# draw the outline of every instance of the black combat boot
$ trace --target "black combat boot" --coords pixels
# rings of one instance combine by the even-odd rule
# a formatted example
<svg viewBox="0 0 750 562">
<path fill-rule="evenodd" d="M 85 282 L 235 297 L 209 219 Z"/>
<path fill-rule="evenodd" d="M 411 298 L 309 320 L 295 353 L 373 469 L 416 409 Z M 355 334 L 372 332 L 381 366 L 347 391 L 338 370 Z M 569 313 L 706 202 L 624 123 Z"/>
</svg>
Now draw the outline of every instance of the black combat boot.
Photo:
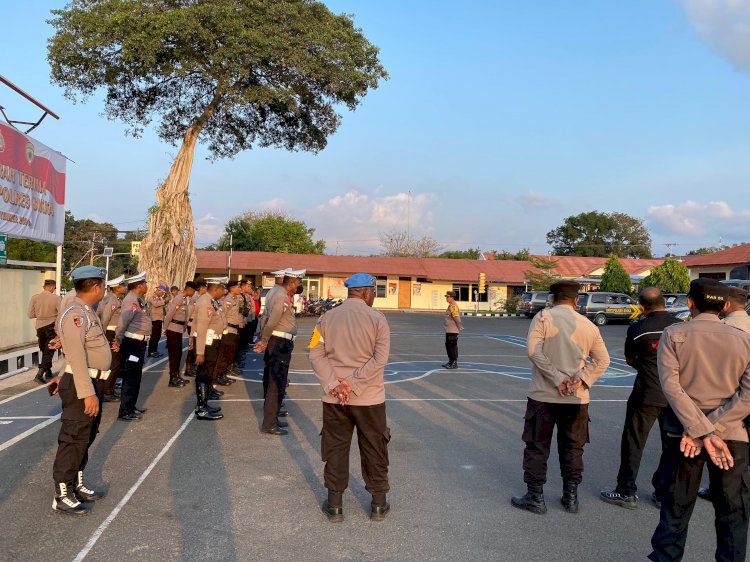
<svg viewBox="0 0 750 562">
<path fill-rule="evenodd" d="M 538 514 L 544 514 L 547 510 L 543 494 L 543 485 L 529 485 L 527 485 L 528 492 L 522 496 L 513 496 L 511 500 L 512 506 L 522 509 Z"/>
<path fill-rule="evenodd" d="M 578 484 L 568 482 L 564 482 L 563 489 L 563 494 L 561 498 L 561 502 L 566 512 L 571 513 L 578 513 L 579 509 L 579 503 L 577 495 L 577 490 Z"/>
<path fill-rule="evenodd" d="M 182 377 L 178 371 L 176 375 L 177 380 L 179 381 L 182 386 L 184 386 L 188 385 L 190 381 Z"/>
<path fill-rule="evenodd" d="M 197 371 L 195 365 L 187 365 L 186 363 L 184 375 L 186 377 L 195 377 L 197 373 Z"/>
<path fill-rule="evenodd" d="M 39 384 L 45 384 L 48 382 L 47 381 L 45 377 L 45 369 L 44 369 L 40 367 L 33 381 Z"/>
<path fill-rule="evenodd" d="M 83 481 L 83 471 L 78 471 L 75 488 L 75 495 L 78 500 L 84 502 L 92 502 L 105 497 L 107 495 L 102 492 L 97 492 L 87 487 Z"/>
<path fill-rule="evenodd" d="M 72 482 L 67 483 L 56 483 L 56 491 L 52 506 L 52 510 L 56 512 L 68 515 L 87 515 L 91 509 L 78 500 L 74 492 L 74 486 Z"/>
<path fill-rule="evenodd" d="M 218 420 L 223 418 L 223 414 L 219 413 L 212 409 L 209 409 L 207 404 L 208 398 L 208 390 L 209 384 L 201 381 L 196 383 L 196 391 L 198 404 L 196 410 L 196 418 L 200 420 Z"/>
<path fill-rule="evenodd" d="M 342 522 L 344 518 L 343 513 L 342 500 L 343 492 L 337 492 L 328 490 L 328 499 L 322 504 L 321 509 L 330 522 L 336 523 L 338 522 Z"/>
<path fill-rule="evenodd" d="M 390 504 L 386 500 L 386 493 L 375 493 L 372 495 L 371 510 L 371 521 L 383 521 L 386 517 L 390 510 Z"/>
<path fill-rule="evenodd" d="M 169 378 L 168 386 L 171 387 L 180 387 L 185 386 L 180 382 L 179 375 L 176 373 L 170 373 Z"/>
<path fill-rule="evenodd" d="M 440 366 L 446 369 L 453 370 L 451 369 L 456 369 L 458 368 L 457 363 L 456 361 L 450 361 Z"/>
</svg>

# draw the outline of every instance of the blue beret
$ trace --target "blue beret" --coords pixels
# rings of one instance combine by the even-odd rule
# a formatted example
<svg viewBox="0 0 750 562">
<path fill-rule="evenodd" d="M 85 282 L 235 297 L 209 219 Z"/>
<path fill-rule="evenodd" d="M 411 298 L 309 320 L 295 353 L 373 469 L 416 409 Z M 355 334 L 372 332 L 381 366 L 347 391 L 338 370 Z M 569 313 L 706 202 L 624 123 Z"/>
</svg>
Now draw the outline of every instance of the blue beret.
<svg viewBox="0 0 750 562">
<path fill-rule="evenodd" d="M 168 290 L 168 289 L 165 284 L 161 284 L 157 286 L 157 289 L 159 289 L 163 291 L 163 292 L 167 292 Z"/>
<path fill-rule="evenodd" d="M 106 276 L 106 270 L 95 266 L 87 265 L 74 269 L 70 275 L 73 282 L 86 279 L 104 279 Z"/>
<path fill-rule="evenodd" d="M 375 285 L 376 278 L 366 273 L 356 273 L 347 279 L 344 284 L 347 288 L 351 288 L 370 287 Z"/>
</svg>

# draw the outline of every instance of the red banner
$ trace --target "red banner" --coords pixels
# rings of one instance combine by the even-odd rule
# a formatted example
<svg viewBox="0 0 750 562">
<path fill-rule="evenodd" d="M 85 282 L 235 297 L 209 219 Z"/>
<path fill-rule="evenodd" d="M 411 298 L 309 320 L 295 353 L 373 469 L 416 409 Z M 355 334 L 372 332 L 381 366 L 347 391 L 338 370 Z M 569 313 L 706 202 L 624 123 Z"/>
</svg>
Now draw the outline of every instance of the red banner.
<svg viewBox="0 0 750 562">
<path fill-rule="evenodd" d="M 14 237 L 62 244 L 64 233 L 64 215 L 66 166 L 66 161 L 63 155 L 6 124 L 0 122 L 0 233 Z"/>
</svg>

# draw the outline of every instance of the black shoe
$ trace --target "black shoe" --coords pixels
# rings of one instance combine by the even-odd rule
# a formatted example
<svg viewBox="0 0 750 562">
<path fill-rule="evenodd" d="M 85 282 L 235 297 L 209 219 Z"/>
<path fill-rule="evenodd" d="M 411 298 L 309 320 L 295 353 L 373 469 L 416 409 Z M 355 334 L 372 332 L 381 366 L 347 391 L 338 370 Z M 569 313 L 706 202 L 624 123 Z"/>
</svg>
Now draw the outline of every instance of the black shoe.
<svg viewBox="0 0 750 562">
<path fill-rule="evenodd" d="M 458 367 L 457 362 L 449 362 L 447 363 L 442 365 L 443 368 L 450 370 L 457 369 Z"/>
<path fill-rule="evenodd" d="M 638 497 L 634 494 L 630 495 L 625 495 L 620 493 L 616 490 L 604 490 L 600 492 L 600 499 L 607 503 L 632 510 L 637 509 L 637 501 Z"/>
<path fill-rule="evenodd" d="M 186 385 L 190 384 L 190 381 L 185 379 L 181 377 L 179 373 L 177 375 L 178 382 L 179 381 L 182 386 L 186 386 Z"/>
<path fill-rule="evenodd" d="M 136 407 L 132 410 L 136 413 L 141 415 L 146 413 L 147 409 L 145 408 L 141 409 Z"/>
<path fill-rule="evenodd" d="M 699 497 L 708 501 L 712 501 L 712 496 L 709 488 L 701 487 L 700 486 L 697 492 L 698 497 Z"/>
<path fill-rule="evenodd" d="M 527 493 L 522 496 L 514 496 L 511 498 L 511 502 L 514 507 L 532 512 L 538 514 L 545 514 L 547 510 L 543 494 L 543 486 L 533 486 L 529 485 Z"/>
<path fill-rule="evenodd" d="M 168 383 L 168 387 L 171 387 L 182 388 L 184 385 L 175 378 L 170 378 L 169 382 Z"/>
<path fill-rule="evenodd" d="M 566 512 L 571 513 L 578 513 L 579 509 L 579 503 L 577 495 L 577 484 L 571 483 L 564 483 L 563 490 L 563 495 L 561 498 L 561 502 Z"/>
<path fill-rule="evenodd" d="M 75 490 L 75 495 L 78 500 L 82 502 L 93 502 L 106 496 L 106 494 L 102 492 L 97 492 L 87 487 L 83 482 L 83 471 L 78 471 L 77 476 Z"/>
<path fill-rule="evenodd" d="M 216 380 L 216 384 L 218 384 L 222 386 L 227 386 L 231 385 L 233 381 L 228 380 L 230 379 L 223 378 L 219 378 Z"/>
<path fill-rule="evenodd" d="M 277 420 L 277 426 L 283 428 L 285 428 L 289 426 L 288 422 L 280 420 Z"/>
<path fill-rule="evenodd" d="M 373 521 L 383 521 L 386 517 L 390 510 L 390 505 L 387 501 L 384 505 L 371 505 L 371 514 L 370 519 Z"/>
<path fill-rule="evenodd" d="M 57 483 L 55 496 L 52 503 L 52 510 L 56 512 L 68 515 L 86 515 L 90 512 L 90 507 L 86 506 L 78 500 L 74 492 L 74 487 L 72 482 L 68 483 Z"/>
<path fill-rule="evenodd" d="M 210 410 L 206 407 L 202 407 L 196 411 L 196 418 L 200 420 L 218 420 L 224 417 L 221 413 Z"/>
<path fill-rule="evenodd" d="M 195 377 L 197 373 L 193 366 L 189 366 L 191 367 L 186 367 L 185 371 L 183 375 L 183 376 L 188 377 Z"/>
<path fill-rule="evenodd" d="M 148 357 L 155 358 L 163 356 L 163 353 L 157 352 L 153 352 L 148 354 Z"/>
<path fill-rule="evenodd" d="M 104 394 L 103 397 L 103 402 L 118 402 L 120 401 L 118 397 L 113 394 Z"/>
<path fill-rule="evenodd" d="M 223 396 L 223 392 L 221 392 L 214 390 L 210 390 L 212 391 L 209 391 L 208 399 L 211 400 L 218 400 Z"/>
<path fill-rule="evenodd" d="M 34 379 L 34 382 L 44 385 L 48 383 L 45 377 L 45 370 L 41 368 L 40 367 Z"/>
<path fill-rule="evenodd" d="M 661 503 L 657 497 L 655 490 L 654 492 L 652 492 L 651 498 L 656 507 L 659 508 L 661 507 Z"/>
<path fill-rule="evenodd" d="M 262 430 L 262 433 L 274 435 L 279 435 L 279 436 L 288 434 L 288 431 L 277 426 L 267 430 Z"/>
<path fill-rule="evenodd" d="M 290 415 L 288 411 L 285 409 L 280 409 L 277 415 L 279 417 L 287 417 Z"/>
<path fill-rule="evenodd" d="M 124 421 L 139 421 L 143 418 L 133 413 L 129 413 L 129 414 L 118 416 L 118 419 Z"/>
<path fill-rule="evenodd" d="M 342 522 L 344 519 L 342 506 L 333 506 L 329 505 L 329 501 L 325 500 L 321 506 L 321 510 L 326 516 L 330 522 L 335 523 Z"/>
</svg>

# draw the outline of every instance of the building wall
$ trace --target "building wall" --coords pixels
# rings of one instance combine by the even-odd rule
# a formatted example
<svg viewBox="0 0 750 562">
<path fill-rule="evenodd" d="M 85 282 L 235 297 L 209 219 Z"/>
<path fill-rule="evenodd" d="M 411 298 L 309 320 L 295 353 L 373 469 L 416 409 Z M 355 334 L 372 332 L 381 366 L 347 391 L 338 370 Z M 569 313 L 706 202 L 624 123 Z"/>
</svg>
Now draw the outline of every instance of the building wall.
<svg viewBox="0 0 750 562">
<path fill-rule="evenodd" d="M 737 266 L 733 265 L 728 265 L 726 266 L 701 266 L 693 267 L 689 268 L 689 274 L 691 280 L 699 278 L 700 274 L 709 272 L 712 273 L 725 273 L 725 279 L 730 279 L 730 272 Z"/>
<path fill-rule="evenodd" d="M 0 268 L 0 309 L 3 315 L 3 319 L 0 323 L 0 352 L 13 348 L 34 345 L 36 340 L 35 320 L 27 318 L 29 299 L 35 294 L 41 291 L 45 279 L 54 279 L 55 275 L 54 271 L 10 269 Z"/>
</svg>

